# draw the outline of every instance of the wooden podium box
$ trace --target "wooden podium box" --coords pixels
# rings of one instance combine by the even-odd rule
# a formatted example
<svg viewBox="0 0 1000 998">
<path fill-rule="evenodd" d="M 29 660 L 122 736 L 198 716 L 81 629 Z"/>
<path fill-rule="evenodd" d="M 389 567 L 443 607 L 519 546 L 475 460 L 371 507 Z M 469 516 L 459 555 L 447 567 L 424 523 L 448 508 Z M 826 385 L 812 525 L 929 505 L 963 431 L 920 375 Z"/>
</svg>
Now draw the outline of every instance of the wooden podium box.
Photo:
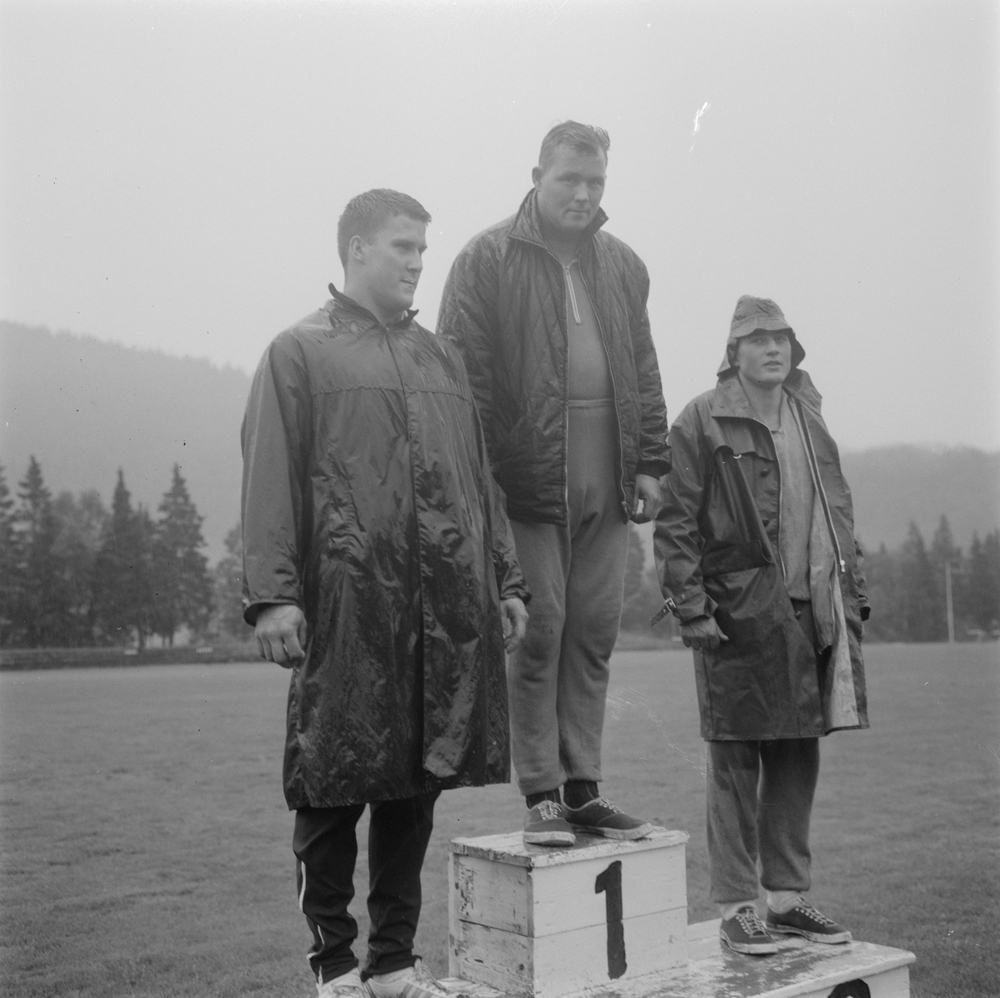
<svg viewBox="0 0 1000 998">
<path fill-rule="evenodd" d="M 450 976 L 494 988 L 509 996 L 557 997 L 688 965 L 685 854 L 686 832 L 660 830 L 647 838 L 630 842 L 580 835 L 572 848 L 524 846 L 520 832 L 452 841 L 449 862 Z"/>
</svg>

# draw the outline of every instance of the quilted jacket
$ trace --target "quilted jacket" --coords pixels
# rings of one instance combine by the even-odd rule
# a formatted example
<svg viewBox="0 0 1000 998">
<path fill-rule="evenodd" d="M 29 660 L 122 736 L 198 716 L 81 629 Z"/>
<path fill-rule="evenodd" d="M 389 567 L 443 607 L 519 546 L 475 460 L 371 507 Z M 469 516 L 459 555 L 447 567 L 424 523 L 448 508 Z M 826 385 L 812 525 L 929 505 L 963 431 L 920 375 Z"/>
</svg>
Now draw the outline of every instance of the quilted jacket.
<svg viewBox="0 0 1000 998">
<path fill-rule="evenodd" d="M 452 346 L 406 317 L 389 327 L 332 287 L 335 299 L 276 337 L 264 354 L 253 380 L 243 426 L 244 617 L 252 624 L 261 605 L 290 602 L 303 608 L 309 629 L 305 661 L 291 672 L 283 782 L 289 807 L 324 807 L 410 797 L 435 789 L 503 782 L 509 779 L 507 703 L 500 598 L 527 595 L 498 490 L 491 475 L 475 405 L 461 358 Z"/>
<path fill-rule="evenodd" d="M 475 236 L 459 253 L 446 280 L 437 332 L 457 345 L 464 357 L 481 416 L 494 475 L 505 492 L 510 519 L 561 524 L 567 523 L 567 324 L 564 268 L 542 238 L 533 190 L 515 215 Z M 641 473 L 658 477 L 669 469 L 666 411 L 646 306 L 650 280 L 643 262 L 624 242 L 600 230 L 607 216 L 599 210 L 580 248 L 579 266 L 596 314 L 611 373 L 620 440 L 618 468 L 608 470 L 616 476 L 623 517 L 627 519 L 634 509 L 635 475 Z"/>
</svg>

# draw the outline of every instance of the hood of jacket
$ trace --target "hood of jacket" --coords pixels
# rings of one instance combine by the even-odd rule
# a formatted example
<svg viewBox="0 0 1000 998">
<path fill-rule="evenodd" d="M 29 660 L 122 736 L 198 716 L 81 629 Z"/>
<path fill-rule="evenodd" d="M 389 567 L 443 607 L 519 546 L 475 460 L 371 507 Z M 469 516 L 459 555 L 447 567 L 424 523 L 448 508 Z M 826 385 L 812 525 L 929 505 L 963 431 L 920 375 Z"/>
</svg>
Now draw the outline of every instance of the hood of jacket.
<svg viewBox="0 0 1000 998">
<path fill-rule="evenodd" d="M 362 319 L 370 319 L 379 325 L 383 325 L 378 317 L 347 295 L 337 289 L 333 283 L 328 283 L 328 289 L 332 296 L 332 300 L 328 301 L 323 309 L 331 318 L 331 322 L 335 321 L 335 313 L 338 309 L 351 313 Z M 414 322 L 419 310 L 415 309 L 407 309 L 398 314 L 385 328 L 402 330 L 407 329 Z"/>
<path fill-rule="evenodd" d="M 736 371 L 734 364 L 738 340 L 757 331 L 788 332 L 792 347 L 791 365 L 793 372 L 805 357 L 805 353 L 794 330 L 787 322 L 780 308 L 773 300 L 744 294 L 738 300 L 731 323 L 723 360 L 718 370 L 720 378 Z"/>
<path fill-rule="evenodd" d="M 735 375 L 737 369 L 733 368 L 731 372 L 727 371 L 720 375 L 715 389 L 711 394 L 710 412 L 713 417 L 757 419 L 741 382 Z M 816 388 L 809 374 L 803 370 L 794 368 L 789 374 L 782 385 L 783 392 L 797 399 L 821 418 L 822 396 Z M 730 373 L 735 376 L 726 377 Z"/>
</svg>

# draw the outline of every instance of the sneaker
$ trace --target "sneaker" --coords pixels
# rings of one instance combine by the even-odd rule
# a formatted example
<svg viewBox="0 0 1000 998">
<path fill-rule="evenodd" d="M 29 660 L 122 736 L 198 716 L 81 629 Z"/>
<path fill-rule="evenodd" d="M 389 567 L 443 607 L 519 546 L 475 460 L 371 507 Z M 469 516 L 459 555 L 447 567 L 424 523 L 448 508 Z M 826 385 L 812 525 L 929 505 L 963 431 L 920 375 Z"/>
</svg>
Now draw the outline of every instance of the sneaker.
<svg viewBox="0 0 1000 998">
<path fill-rule="evenodd" d="M 778 952 L 779 947 L 765 927 L 754 905 L 748 904 L 737 910 L 731 918 L 722 920 L 719 932 L 721 941 L 736 952 L 753 955 L 769 955 Z"/>
<path fill-rule="evenodd" d="M 814 942 L 833 944 L 847 943 L 852 940 L 851 932 L 818 911 L 803 897 L 799 897 L 794 907 L 785 913 L 777 913 L 769 909 L 767 915 L 767 927 L 771 932 L 798 935 Z"/>
<path fill-rule="evenodd" d="M 575 843 L 575 834 L 564 816 L 564 805 L 550 800 L 543 800 L 528 810 L 524 821 L 523 832 L 523 839 L 526 844 L 543 845 L 559 845 L 570 846 Z"/>
<path fill-rule="evenodd" d="M 319 998 L 368 998 L 368 994 L 361 980 L 358 969 L 354 968 L 350 971 L 327 982 L 317 985 Z"/>
<path fill-rule="evenodd" d="M 613 839 L 630 840 L 642 838 L 654 830 L 654 825 L 628 816 L 619 808 L 602 796 L 588 802 L 579 808 L 565 808 L 566 817 L 576 830 Z"/>
<path fill-rule="evenodd" d="M 424 966 L 421 960 L 417 959 L 414 965 L 401 970 L 369 977 L 365 985 L 371 998 L 455 998 L 438 983 Z"/>
</svg>

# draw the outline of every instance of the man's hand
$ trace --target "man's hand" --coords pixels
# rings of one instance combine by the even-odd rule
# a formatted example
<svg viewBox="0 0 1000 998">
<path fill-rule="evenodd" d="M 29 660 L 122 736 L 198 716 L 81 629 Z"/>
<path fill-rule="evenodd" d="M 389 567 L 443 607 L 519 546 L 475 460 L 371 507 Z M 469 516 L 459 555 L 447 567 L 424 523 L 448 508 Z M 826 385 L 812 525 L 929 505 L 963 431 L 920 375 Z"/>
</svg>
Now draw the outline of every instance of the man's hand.
<svg viewBox="0 0 1000 998">
<path fill-rule="evenodd" d="M 643 474 L 637 474 L 635 487 L 636 499 L 636 508 L 631 517 L 634 522 L 639 523 L 649 522 L 656 514 L 661 500 L 661 496 L 659 480 L 655 477 Z"/>
<path fill-rule="evenodd" d="M 681 623 L 680 632 L 684 645 L 699 650 L 715 650 L 722 642 L 729 641 L 728 637 L 721 631 L 714 617 L 708 616 L 696 618 L 686 623 Z"/>
<path fill-rule="evenodd" d="M 511 653 L 516 650 L 524 636 L 528 617 L 528 613 L 522 600 L 516 596 L 501 601 L 501 610 L 505 651 Z"/>
<path fill-rule="evenodd" d="M 302 661 L 305 656 L 304 650 L 307 639 L 307 627 L 305 617 L 301 609 L 293 604 L 272 604 L 260 610 L 256 619 L 255 633 L 260 657 L 266 660 L 272 661 L 284 668 L 290 668 Z"/>
</svg>

